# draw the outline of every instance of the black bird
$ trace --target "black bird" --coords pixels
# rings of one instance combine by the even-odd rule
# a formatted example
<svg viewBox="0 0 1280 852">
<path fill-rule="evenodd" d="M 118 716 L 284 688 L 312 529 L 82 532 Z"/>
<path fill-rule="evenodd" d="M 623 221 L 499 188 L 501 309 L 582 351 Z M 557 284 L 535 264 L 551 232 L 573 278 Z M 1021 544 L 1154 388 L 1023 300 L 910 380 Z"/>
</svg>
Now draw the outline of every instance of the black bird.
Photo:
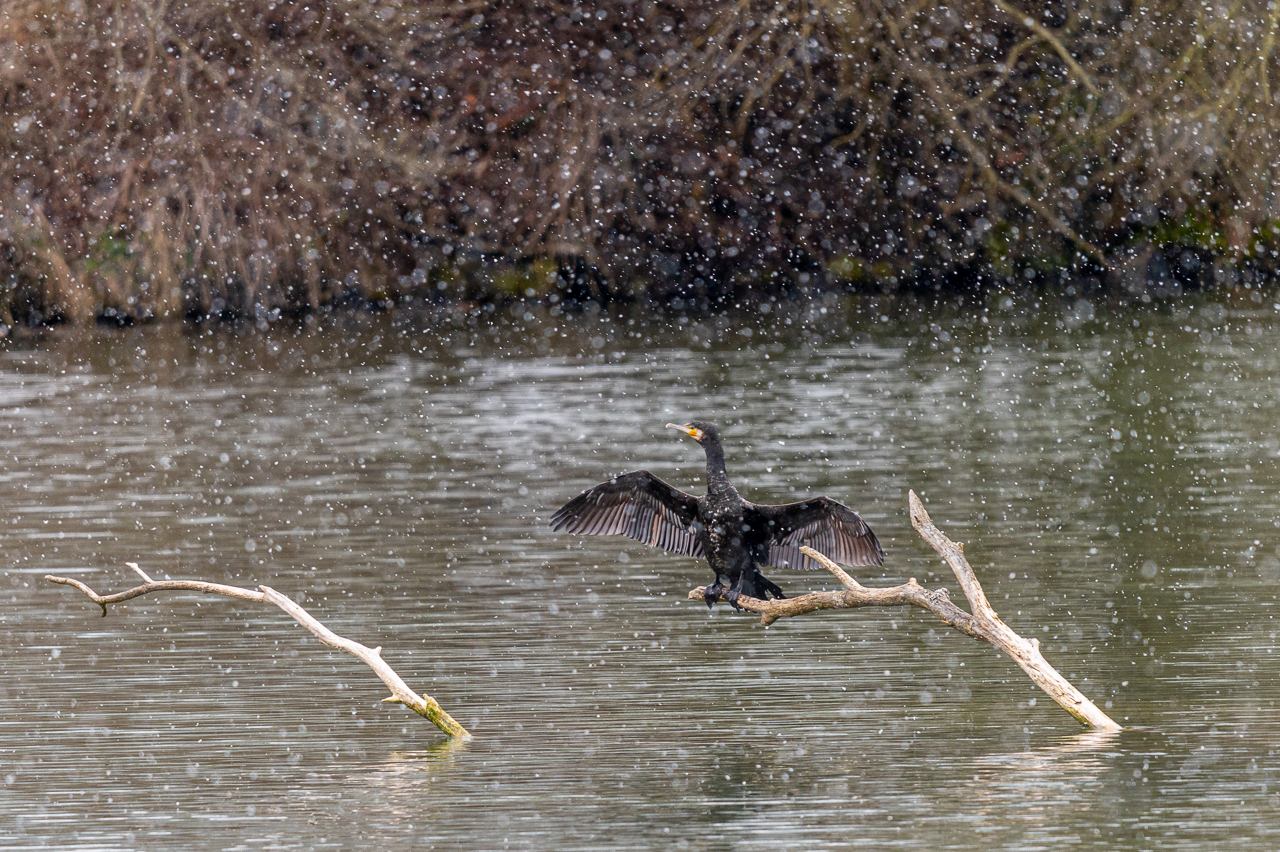
<svg viewBox="0 0 1280 852">
<path fill-rule="evenodd" d="M 874 533 L 856 513 L 837 501 L 822 496 L 786 505 L 757 505 L 744 500 L 728 480 L 722 446 L 715 426 L 698 420 L 684 425 L 666 424 L 687 434 L 705 448 L 707 463 L 707 494 L 700 498 L 680 491 L 645 470 L 627 472 L 582 493 L 561 507 L 551 518 L 552 529 L 591 535 L 620 534 L 673 553 L 706 558 L 716 577 L 704 592 L 709 607 L 722 597 L 735 606 L 739 594 L 766 600 L 766 593 L 784 599 L 783 591 L 760 573 L 758 565 L 814 569 L 821 566 L 799 552 L 800 545 L 808 545 L 837 562 L 852 566 L 882 565 L 883 552 Z"/>
</svg>

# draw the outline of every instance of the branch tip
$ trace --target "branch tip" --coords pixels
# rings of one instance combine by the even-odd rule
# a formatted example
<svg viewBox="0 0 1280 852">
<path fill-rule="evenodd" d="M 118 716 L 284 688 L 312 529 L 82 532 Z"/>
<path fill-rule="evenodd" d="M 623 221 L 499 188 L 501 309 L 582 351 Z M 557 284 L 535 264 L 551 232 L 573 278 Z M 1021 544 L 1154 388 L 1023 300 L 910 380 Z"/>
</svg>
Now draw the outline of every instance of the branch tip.
<svg viewBox="0 0 1280 852">
<path fill-rule="evenodd" d="M 135 562 L 126 562 L 125 564 L 140 576 L 148 584 L 154 582 L 140 567 L 139 563 Z"/>
<path fill-rule="evenodd" d="M 921 500 L 913 490 L 909 490 L 908 496 L 909 504 L 909 512 L 913 527 L 919 531 L 924 526 L 932 526 L 932 521 Z"/>
</svg>

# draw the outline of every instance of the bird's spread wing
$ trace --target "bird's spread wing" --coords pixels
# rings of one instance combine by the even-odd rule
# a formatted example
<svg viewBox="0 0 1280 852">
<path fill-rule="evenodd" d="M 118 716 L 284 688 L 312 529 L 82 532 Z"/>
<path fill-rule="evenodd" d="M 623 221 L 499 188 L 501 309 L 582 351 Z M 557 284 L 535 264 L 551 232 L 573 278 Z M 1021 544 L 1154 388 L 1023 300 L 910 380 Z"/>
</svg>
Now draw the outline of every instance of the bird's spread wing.
<svg viewBox="0 0 1280 852">
<path fill-rule="evenodd" d="M 671 486 L 647 471 L 639 470 L 617 476 L 578 495 L 558 510 L 551 519 L 553 529 L 588 535 L 622 534 L 642 543 L 674 553 L 697 557 L 705 555 L 698 540 L 697 498 Z"/>
<path fill-rule="evenodd" d="M 778 567 L 817 569 L 819 564 L 800 553 L 800 545 L 808 545 L 836 562 L 851 566 L 882 565 L 883 552 L 875 535 L 864 521 L 848 507 L 830 498 L 820 497 L 783 505 L 751 505 L 748 514 L 756 516 L 748 521 L 753 528 L 759 523 L 765 535 L 763 553 L 757 556 L 762 563 Z"/>
</svg>

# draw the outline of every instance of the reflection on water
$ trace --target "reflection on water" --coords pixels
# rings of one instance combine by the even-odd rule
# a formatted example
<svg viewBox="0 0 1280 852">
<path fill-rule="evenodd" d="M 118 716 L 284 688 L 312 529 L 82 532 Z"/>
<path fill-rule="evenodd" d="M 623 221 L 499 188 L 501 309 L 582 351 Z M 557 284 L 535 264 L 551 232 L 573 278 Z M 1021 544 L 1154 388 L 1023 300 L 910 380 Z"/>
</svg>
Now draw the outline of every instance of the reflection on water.
<svg viewBox="0 0 1280 852">
<path fill-rule="evenodd" d="M 1280 374 L 1280 308 L 1245 297 L 1207 296 L 1143 314 L 1099 306 L 1030 306 L 1002 297 L 962 308 L 882 300 L 780 306 L 770 314 L 712 319 L 519 312 L 450 320 L 343 316 L 292 328 L 63 332 L 5 342 L 0 358 L 5 609 L 0 614 L 0 769 L 5 793 L 0 848 L 244 848 L 346 848 L 405 841 L 440 849 L 869 848 L 1275 848 L 1277 837 L 1275 587 L 1280 571 L 1275 375 Z M 705 566 L 617 539 L 582 539 L 549 532 L 550 510 L 608 474 L 644 466 L 681 488 L 700 489 L 701 455 L 661 424 L 700 416 L 720 423 L 734 479 L 748 498 L 772 503 L 823 492 L 853 505 L 876 528 L 889 557 L 864 583 L 955 582 L 910 529 L 904 494 L 914 487 L 951 537 L 962 540 L 998 612 L 1117 720 L 1142 727 L 1114 736 L 1083 734 L 1007 660 L 916 613 L 889 609 L 813 615 L 761 629 L 753 618 L 684 601 L 686 590 L 707 580 Z M 291 592 L 338 633 L 378 646 L 411 686 L 432 694 L 478 738 L 460 747 L 405 710 L 380 704 L 384 689 L 360 662 L 322 647 L 278 611 L 192 595 L 135 599 L 102 618 L 88 601 L 40 579 L 48 572 L 77 576 L 103 592 L 133 585 L 128 560 L 159 576 L 199 578 Z M 832 586 L 826 576 L 781 571 L 775 578 L 789 593 Z"/>
</svg>

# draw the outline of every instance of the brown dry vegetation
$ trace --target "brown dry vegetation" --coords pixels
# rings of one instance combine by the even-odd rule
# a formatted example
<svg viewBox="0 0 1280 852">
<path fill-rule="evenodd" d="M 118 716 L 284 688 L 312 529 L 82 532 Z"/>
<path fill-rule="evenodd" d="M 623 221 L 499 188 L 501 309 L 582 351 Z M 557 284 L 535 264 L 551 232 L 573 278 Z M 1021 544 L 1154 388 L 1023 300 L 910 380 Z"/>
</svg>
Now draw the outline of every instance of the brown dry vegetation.
<svg viewBox="0 0 1280 852">
<path fill-rule="evenodd" d="M 459 298 L 545 294 L 558 286 L 602 298 L 648 298 L 714 304 L 805 287 L 864 281 L 883 286 L 990 274 L 1057 280 L 1057 271 L 1143 285 L 1152 265 L 1148 245 L 1178 247 L 1173 275 L 1203 283 L 1215 257 L 1255 265 L 1274 255 L 1280 114 L 1275 104 L 1277 8 L 1261 0 L 1220 5 L 1166 0 L 1016 6 L 1012 0 L 818 0 L 786 4 L 603 0 L 595 5 L 317 1 L 95 2 L 84 0 L 11 0 L 0 25 L 0 320 L 8 323 L 312 309 L 349 298 L 383 302 L 414 294 Z"/>
</svg>

